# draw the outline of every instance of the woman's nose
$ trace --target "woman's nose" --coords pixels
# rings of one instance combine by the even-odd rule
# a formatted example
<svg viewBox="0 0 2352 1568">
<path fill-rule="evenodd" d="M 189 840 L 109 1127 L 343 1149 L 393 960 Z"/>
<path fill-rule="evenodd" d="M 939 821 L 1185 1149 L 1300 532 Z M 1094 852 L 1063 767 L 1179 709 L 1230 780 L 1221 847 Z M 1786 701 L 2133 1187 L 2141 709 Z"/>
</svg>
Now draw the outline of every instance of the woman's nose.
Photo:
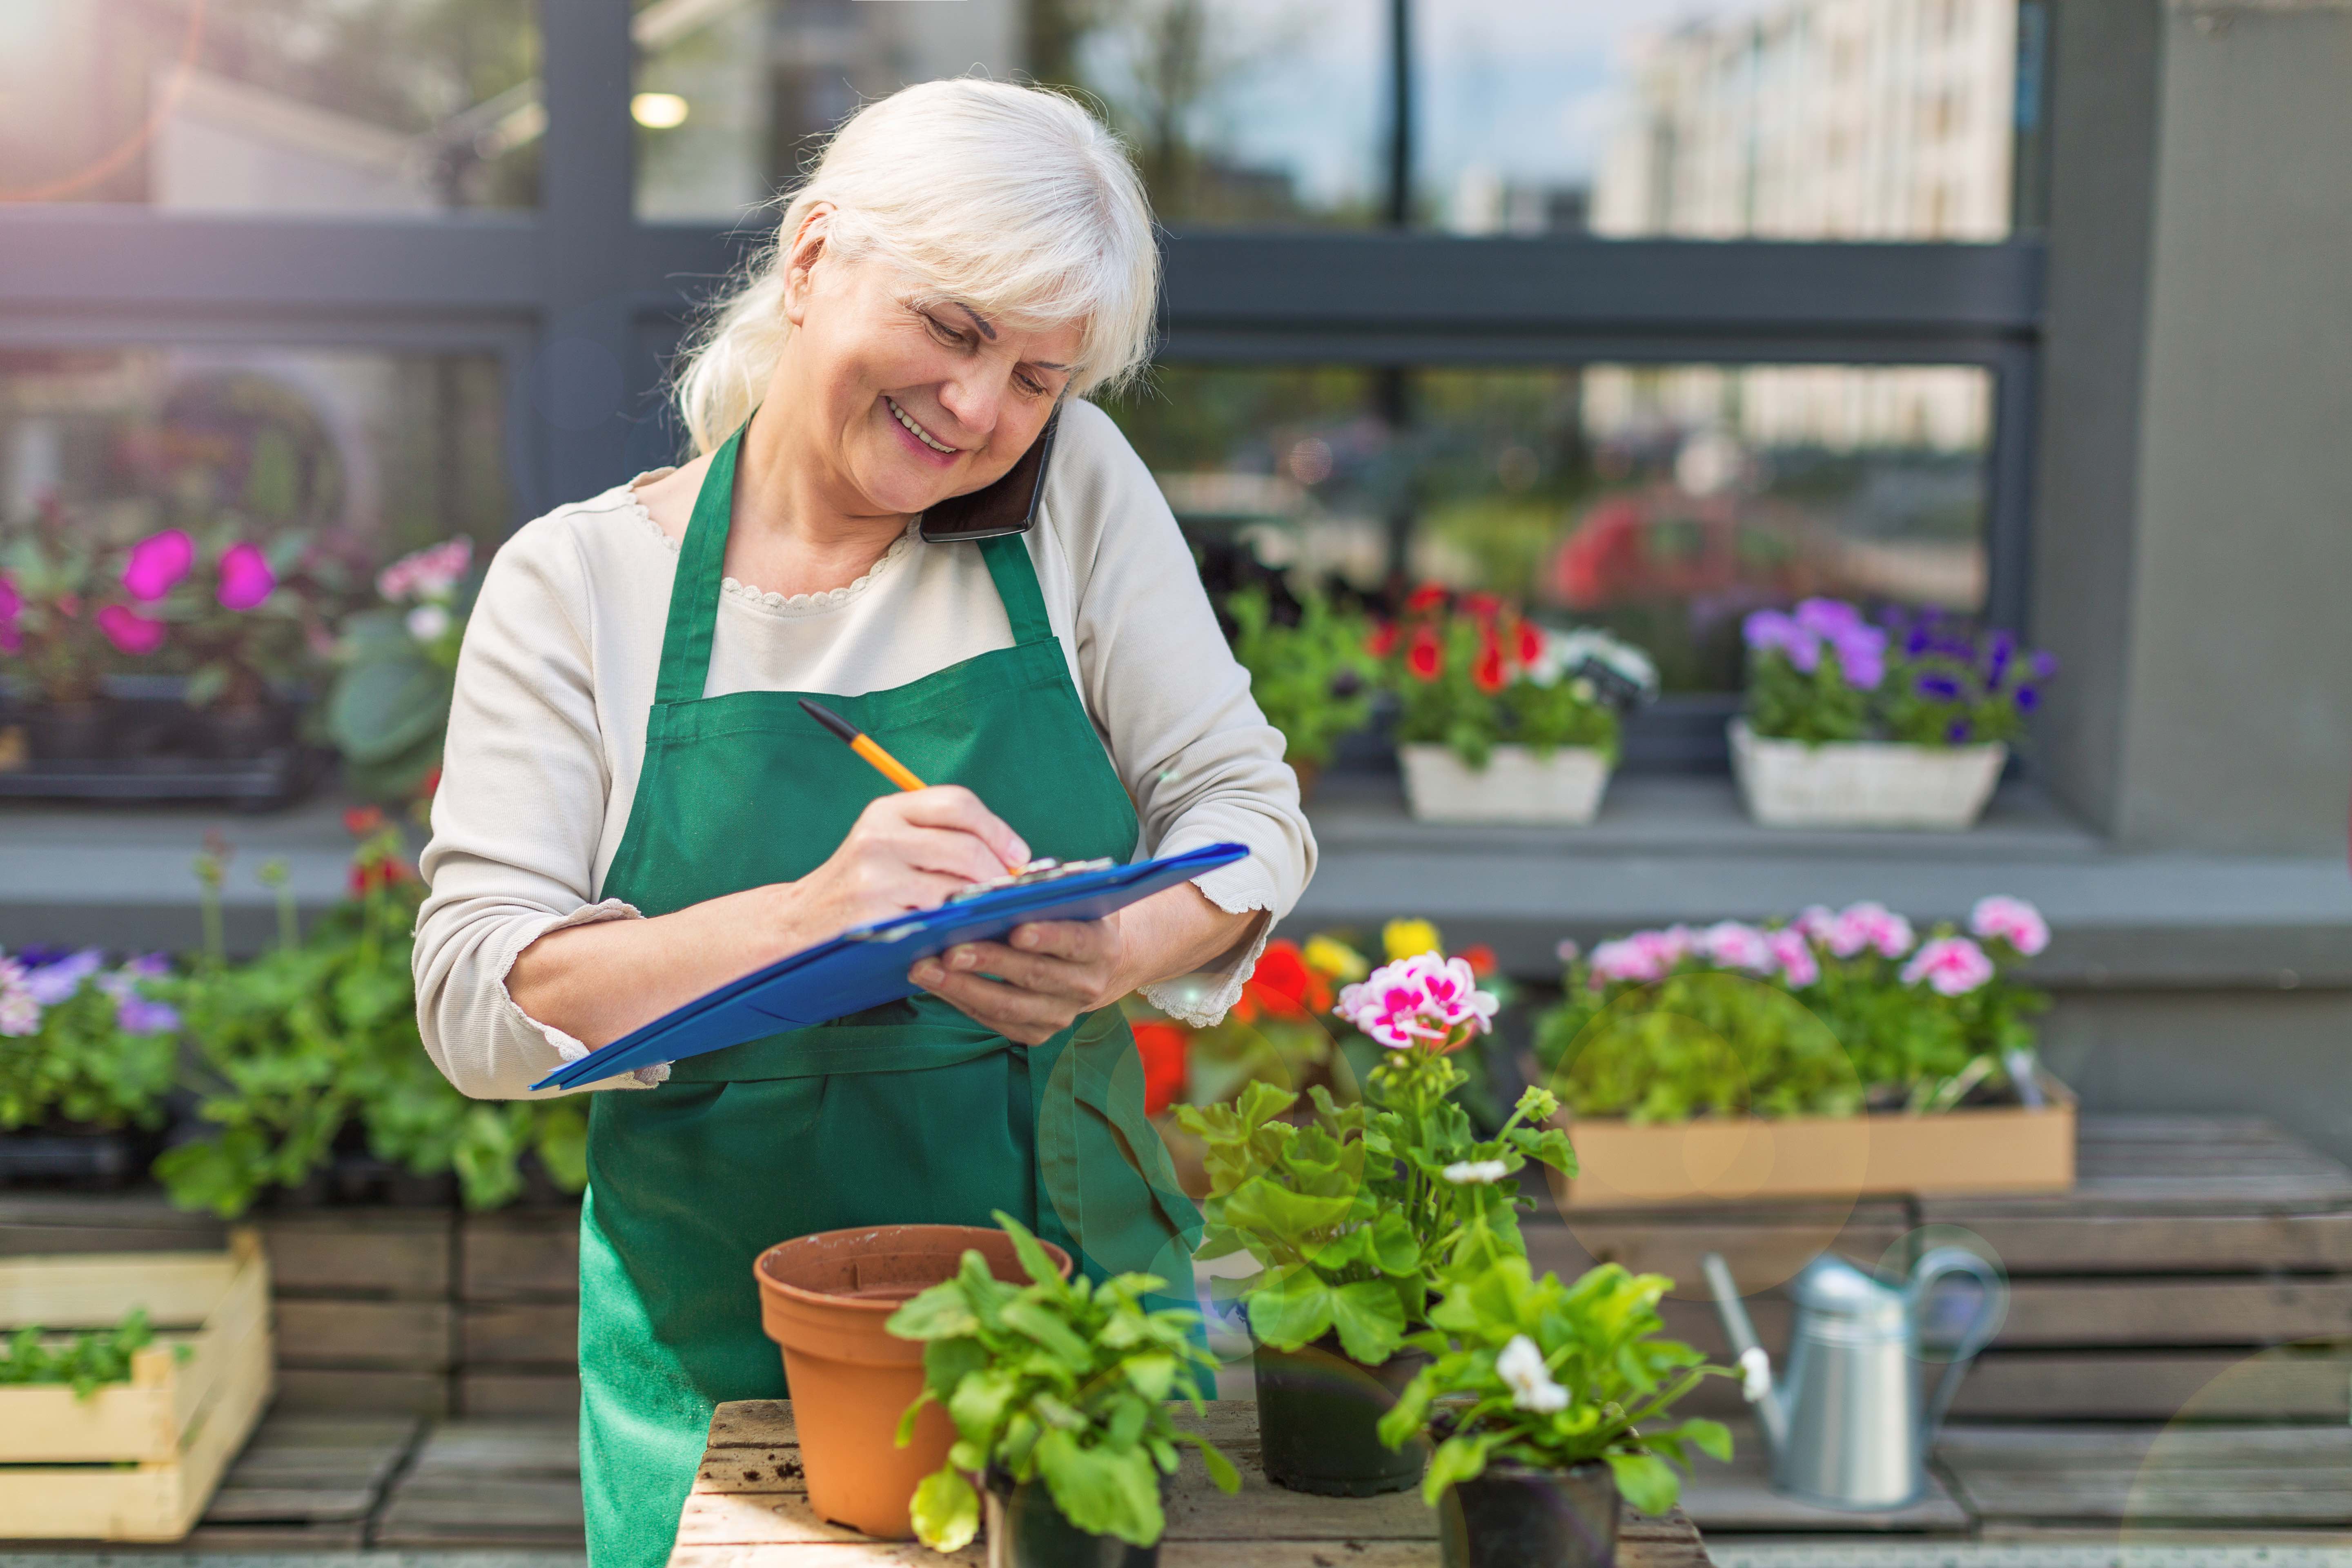
<svg viewBox="0 0 2352 1568">
<path fill-rule="evenodd" d="M 939 389 L 940 403 L 957 420 L 961 432 L 976 444 L 985 440 L 997 424 L 1006 390 L 1006 380 L 983 370 L 943 383 Z"/>
</svg>

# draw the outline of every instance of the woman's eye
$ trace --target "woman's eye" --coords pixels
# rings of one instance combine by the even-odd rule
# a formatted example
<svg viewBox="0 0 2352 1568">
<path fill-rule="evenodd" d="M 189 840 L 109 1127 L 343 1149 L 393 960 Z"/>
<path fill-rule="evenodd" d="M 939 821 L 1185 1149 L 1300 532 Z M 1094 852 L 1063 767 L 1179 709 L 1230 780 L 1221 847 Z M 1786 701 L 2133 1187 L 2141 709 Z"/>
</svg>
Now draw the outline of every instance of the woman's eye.
<svg viewBox="0 0 2352 1568">
<path fill-rule="evenodd" d="M 1042 395 L 1047 389 L 1034 378 L 1026 375 L 1023 375 L 1016 378 L 1024 390 L 1033 395 Z"/>
<path fill-rule="evenodd" d="M 925 319 L 938 334 L 950 344 L 961 346 L 967 341 L 966 334 L 950 328 L 935 317 L 926 315 Z"/>
</svg>

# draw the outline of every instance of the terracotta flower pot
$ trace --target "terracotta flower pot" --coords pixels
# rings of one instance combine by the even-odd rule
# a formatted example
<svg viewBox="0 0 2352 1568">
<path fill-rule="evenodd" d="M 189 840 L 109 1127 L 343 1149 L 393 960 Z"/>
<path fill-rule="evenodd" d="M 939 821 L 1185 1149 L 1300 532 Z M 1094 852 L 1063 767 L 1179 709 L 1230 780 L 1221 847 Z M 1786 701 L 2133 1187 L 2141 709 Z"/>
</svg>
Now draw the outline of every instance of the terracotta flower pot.
<svg viewBox="0 0 2352 1568">
<path fill-rule="evenodd" d="M 884 1324 L 902 1302 L 954 1275 L 965 1250 L 978 1250 L 999 1279 L 1027 1282 L 1009 1237 L 995 1228 L 939 1225 L 903 1225 L 821 1232 L 772 1246 L 754 1261 L 765 1332 L 781 1346 L 812 1508 L 820 1518 L 881 1538 L 910 1539 L 909 1499 L 921 1478 L 942 1466 L 954 1438 L 950 1422 L 937 1405 L 925 1408 L 908 1447 L 897 1447 L 894 1437 L 901 1415 L 923 1389 L 923 1343 L 890 1336 Z M 1073 1264 L 1067 1253 L 1047 1242 L 1045 1249 L 1066 1277 Z"/>
</svg>

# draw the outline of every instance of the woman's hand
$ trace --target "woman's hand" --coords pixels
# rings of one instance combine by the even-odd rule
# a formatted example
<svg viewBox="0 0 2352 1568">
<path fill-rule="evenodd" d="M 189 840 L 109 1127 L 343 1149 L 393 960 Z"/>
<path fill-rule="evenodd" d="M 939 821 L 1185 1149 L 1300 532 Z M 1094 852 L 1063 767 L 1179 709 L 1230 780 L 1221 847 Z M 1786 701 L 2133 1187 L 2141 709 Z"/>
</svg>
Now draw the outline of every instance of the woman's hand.
<svg viewBox="0 0 2352 1568">
<path fill-rule="evenodd" d="M 793 921 L 820 940 L 842 931 L 909 910 L 935 909 L 952 893 L 974 882 L 998 878 L 1031 858 L 1027 844 L 964 787 L 945 785 L 879 797 L 866 806 L 846 837 L 824 863 L 789 887 Z"/>
<path fill-rule="evenodd" d="M 1006 942 L 970 942 L 913 965 L 908 979 L 946 1000 L 976 1021 L 1020 1045 L 1037 1046 L 1067 1026 L 1080 1015 L 1111 1005 L 1134 987 L 1123 965 L 1123 910 L 1091 921 L 1037 922 L 1016 927 Z"/>
</svg>

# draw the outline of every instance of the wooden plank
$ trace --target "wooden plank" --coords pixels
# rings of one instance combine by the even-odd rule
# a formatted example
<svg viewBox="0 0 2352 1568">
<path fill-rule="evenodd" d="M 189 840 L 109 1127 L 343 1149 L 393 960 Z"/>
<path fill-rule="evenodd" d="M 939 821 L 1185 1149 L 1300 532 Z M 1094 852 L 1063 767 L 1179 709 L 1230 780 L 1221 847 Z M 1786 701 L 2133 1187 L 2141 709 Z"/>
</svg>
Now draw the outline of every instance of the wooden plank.
<svg viewBox="0 0 2352 1568">
<path fill-rule="evenodd" d="M 1744 1289 L 1759 1290 L 1784 1283 L 1813 1258 L 1829 1250 L 1873 1267 L 1913 1226 L 1903 1204 L 1874 1200 L 1865 1203 L 1809 1209 L 1780 1207 L 1747 1213 L 1735 1209 L 1673 1213 L 1670 1218 L 1619 1210 L 1572 1215 L 1568 1224 L 1525 1226 L 1530 1261 L 1538 1270 L 1550 1269 L 1569 1279 L 1601 1263 L 1616 1262 L 1636 1272 L 1658 1272 L 1678 1281 L 1678 1294 L 1695 1300 L 1706 1294 L 1698 1259 L 1708 1251 L 1721 1252 Z"/>
<path fill-rule="evenodd" d="M 460 1229 L 460 1295 L 467 1301 L 577 1300 L 579 1214 L 577 1209 L 520 1210 L 466 1216 Z"/>
<path fill-rule="evenodd" d="M 178 1544 L 187 1552 L 209 1554 L 254 1552 L 320 1554 L 360 1551 L 366 1544 L 364 1520 L 302 1522 L 215 1523 L 202 1521 Z"/>
<path fill-rule="evenodd" d="M 560 1479 L 506 1475 L 469 1477 L 446 1476 L 427 1479 L 404 1479 L 396 1484 L 374 1531 L 374 1543 L 381 1547 L 426 1547 L 557 1548 L 580 1545 L 584 1540 L 583 1509 L 578 1479 Z"/>
<path fill-rule="evenodd" d="M 2147 1464 L 2226 1468 L 2245 1465 L 2263 1467 L 2352 1464 L 2352 1426 L 2194 1424 L 2131 1426 L 2048 1424 L 2029 1425 L 1954 1423 L 1945 1426 L 1935 1447 L 1938 1458 L 1956 1464 L 1993 1465 L 2008 1462 L 2041 1467 L 2074 1464 Z"/>
<path fill-rule="evenodd" d="M 577 1477 L 579 1466 L 577 1426 L 566 1420 L 483 1419 L 467 1417 L 436 1423 L 427 1433 L 408 1472 L 412 1478 L 510 1476 Z"/>
<path fill-rule="evenodd" d="M 450 1293 L 453 1217 L 440 1209 L 354 1209 L 279 1214 L 266 1221 L 265 1236 L 279 1290 L 288 1294 L 329 1293 L 399 1300 L 445 1300 Z"/>
<path fill-rule="evenodd" d="M 0 1191 L 0 1257 L 222 1249 L 226 1244 L 228 1223 L 211 1214 L 193 1214 L 175 1209 L 159 1191 L 149 1189 L 118 1194 L 83 1194 Z"/>
<path fill-rule="evenodd" d="M 278 1408 L 288 1413 L 373 1413 L 436 1416 L 447 1414 L 452 1399 L 451 1379 L 444 1372 L 289 1367 L 280 1364 Z"/>
<path fill-rule="evenodd" d="M 1987 1519 L 2130 1520 L 2137 1523 L 2164 1521 L 2321 1525 L 2338 1524 L 2352 1514 L 2352 1475 L 2338 1471 L 2328 1477 L 2244 1471 L 2206 1473 L 2126 1468 L 1977 1469 L 1954 1467 L 1955 1482 L 1973 1511 Z"/>
<path fill-rule="evenodd" d="M 2352 1353 L 2298 1354 L 2220 1351 L 1994 1352 L 1979 1357 L 1961 1384 L 1953 1406 L 1954 1416 L 1971 1419 L 2168 1419 L 2193 1405 L 2195 1415 L 2205 1419 L 2352 1420 Z"/>
<path fill-rule="evenodd" d="M 0 1268 L 0 1325 L 37 1325 L 58 1330 L 113 1327 L 131 1306 L 144 1306 L 154 1327 L 200 1327 L 233 1279 L 236 1264 L 223 1252 L 16 1258 Z"/>
<path fill-rule="evenodd" d="M 708 1440 L 708 1447 L 780 1446 L 797 1443 L 790 1400 L 748 1400 L 720 1403 L 714 1413 Z"/>
<path fill-rule="evenodd" d="M 2352 1272 L 2352 1213 L 2189 1215 L 2165 1216 L 2070 1215 L 2011 1216 L 1977 1213 L 1964 1205 L 1922 1202 L 1924 1221 L 1965 1226 L 1983 1239 L 2014 1277 L 2038 1274 L 2249 1272 Z"/>
<path fill-rule="evenodd" d="M 1966 1531 L 1970 1519 L 1940 1479 L 1931 1474 L 1929 1496 L 1905 1509 L 1863 1513 L 1826 1509 L 1780 1495 L 1769 1489 L 1767 1479 L 1769 1455 L 1750 1415 L 1727 1417 L 1733 1434 L 1734 1458 L 1728 1466 L 1702 1458 L 1684 1485 L 1682 1507 L 1702 1533 L 1735 1531 L 1772 1532 L 1900 1532 Z"/>
<path fill-rule="evenodd" d="M 1433 1554 L 1428 1543 L 1339 1539 L 1318 1542 L 1191 1542 L 1171 1539 L 1162 1542 L 1157 1559 L 1162 1568 L 1429 1568 Z M 912 1542 L 883 1542 L 860 1540 L 762 1545 L 680 1546 L 671 1556 L 669 1568 L 978 1568 L 985 1560 L 984 1547 L 977 1542 L 957 1553 L 942 1556 Z M 1621 1568 L 1706 1568 L 1708 1560 L 1694 1532 L 1668 1535 L 1622 1535 L 1617 1561 Z"/>
<path fill-rule="evenodd" d="M 389 1301 L 296 1300 L 279 1299 L 276 1306 L 280 1357 L 289 1364 L 439 1372 L 453 1362 L 454 1309 L 447 1301 Z"/>
<path fill-rule="evenodd" d="M 1995 1343 L 2000 1347 L 2272 1344 L 2352 1336 L 2352 1279 L 2245 1279 L 2013 1280 L 2008 1315 Z"/>
<path fill-rule="evenodd" d="M 499 1304 L 467 1304 L 459 1309 L 460 1360 L 466 1365 L 508 1363 L 576 1365 L 578 1340 L 578 1308 L 574 1303 L 513 1302 Z"/>
<path fill-rule="evenodd" d="M 458 1413 L 467 1416 L 503 1417 L 576 1417 L 580 1407 L 581 1385 L 576 1372 L 502 1370 L 465 1368 L 457 1375 Z"/>
</svg>

